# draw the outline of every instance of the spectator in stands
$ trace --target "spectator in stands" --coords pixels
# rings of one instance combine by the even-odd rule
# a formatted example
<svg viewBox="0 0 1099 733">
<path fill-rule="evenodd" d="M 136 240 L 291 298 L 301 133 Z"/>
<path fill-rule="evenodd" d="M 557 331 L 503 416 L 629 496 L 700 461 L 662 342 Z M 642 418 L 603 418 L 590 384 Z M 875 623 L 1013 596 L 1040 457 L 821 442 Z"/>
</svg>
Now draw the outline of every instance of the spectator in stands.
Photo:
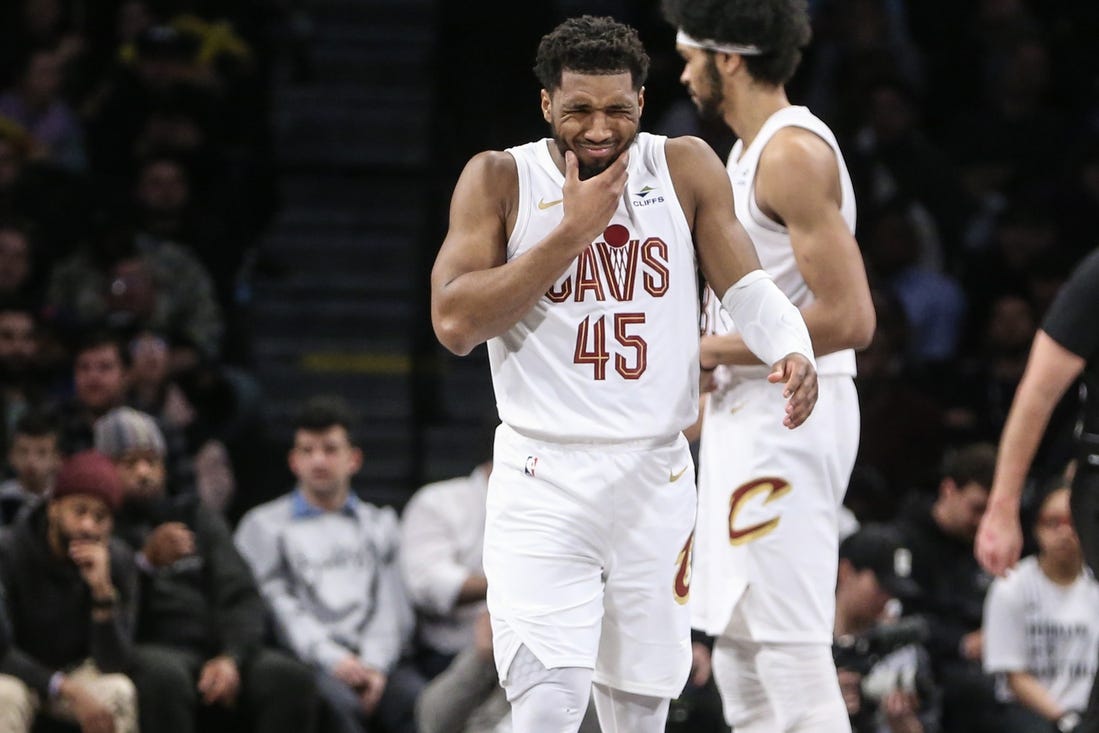
<svg viewBox="0 0 1099 733">
<path fill-rule="evenodd" d="M 33 226 L 34 234 L 32 244 L 35 272 L 33 282 L 36 289 L 41 285 L 39 274 L 44 275 L 51 256 L 70 251 L 74 243 L 86 234 L 93 199 L 83 177 L 31 160 L 31 138 L 21 126 L 0 115 L 0 214 L 6 221 L 16 221 L 24 231 Z M 65 212 L 64 216 L 57 216 L 58 211 Z M 21 222 L 30 222 L 29 227 Z"/>
<path fill-rule="evenodd" d="M 939 733 L 941 713 L 941 694 L 934 680 L 930 657 L 918 634 L 888 633 L 900 629 L 896 614 L 889 611 L 890 602 L 908 600 L 920 592 L 911 575 L 911 554 L 899 532 L 891 525 L 870 523 L 862 526 L 840 543 L 834 633 L 837 640 L 836 660 L 841 687 L 855 733 Z M 896 639 L 896 643 L 869 643 L 874 638 Z"/>
<path fill-rule="evenodd" d="M 861 521 L 887 521 L 895 518 L 901 500 L 909 490 L 938 478 L 936 464 L 941 458 L 944 444 L 943 415 L 939 404 L 920 388 L 905 362 L 908 325 L 901 305 L 893 294 L 881 289 L 872 289 L 872 295 L 877 316 L 877 328 L 870 346 L 856 354 L 858 374 L 856 379 L 862 416 L 858 457 L 845 502 Z"/>
<path fill-rule="evenodd" d="M 135 597 L 135 571 L 132 554 L 121 542 L 109 536 L 120 499 L 119 477 L 110 460 L 90 450 L 69 458 L 60 470 L 52 498 L 23 518 L 11 533 L 0 536 L 0 577 L 12 631 L 12 646 L 0 661 L 0 720 L 5 731 L 28 733 L 38 713 L 76 721 L 85 733 L 136 733 L 136 693 L 130 679 L 120 674 L 130 665 Z"/>
<path fill-rule="evenodd" d="M 164 428 L 187 436 L 188 452 L 193 455 L 194 483 L 198 495 L 204 506 L 223 514 L 235 492 L 235 478 L 226 447 L 217 436 L 205 431 L 203 417 L 176 379 L 175 368 L 194 369 L 190 364 L 173 365 L 173 354 L 166 339 L 153 331 L 143 330 L 131 339 L 128 346 L 130 357 L 128 405 L 154 416 Z M 232 411 L 234 404 L 231 395 L 227 395 L 225 410 Z M 187 349 L 182 356 L 184 361 L 193 352 Z"/>
<path fill-rule="evenodd" d="M 31 136 L 36 154 L 69 171 L 82 171 L 87 167 L 82 128 L 75 113 L 61 95 L 63 81 L 63 59 L 55 48 L 40 47 L 30 51 L 21 62 L 15 87 L 0 95 L 0 114 L 22 126 Z"/>
<path fill-rule="evenodd" d="M 914 494 L 902 510 L 898 523 L 905 544 L 912 552 L 912 577 L 922 592 L 907 605 L 910 610 L 928 618 L 930 629 L 927 646 L 932 658 L 934 673 L 943 690 L 943 729 L 978 733 L 1000 733 L 999 708 L 994 694 L 992 678 L 984 673 L 981 666 L 982 644 L 982 614 L 985 597 L 991 578 L 978 564 L 974 555 L 974 541 L 977 527 L 987 503 L 995 462 L 995 446 L 985 443 L 976 443 L 962 447 L 947 456 L 935 496 Z"/>
<path fill-rule="evenodd" d="M 23 414 L 16 423 L 7 457 L 8 464 L 15 476 L 0 484 L 0 527 L 11 524 L 24 509 L 30 509 L 38 502 L 50 496 L 61 462 L 58 426 L 51 416 L 41 411 L 28 411 Z"/>
<path fill-rule="evenodd" d="M 499 682 L 493 658 L 492 633 L 487 609 L 481 609 L 473 620 L 471 642 L 442 673 L 435 677 L 423 690 L 416 702 L 416 733 L 497 733 L 510 730 L 510 705 Z M 599 725 L 592 701 L 578 733 L 599 733 Z"/>
<path fill-rule="evenodd" d="M 37 321 L 35 314 L 29 307 L 21 303 L 0 301 L 0 446 L 4 449 L 10 446 L 10 435 L 16 421 L 29 408 L 42 402 L 44 398 L 40 367 L 37 362 L 38 344 L 36 337 Z"/>
<path fill-rule="evenodd" d="M 398 569 L 399 529 L 395 511 L 365 503 L 351 491 L 351 478 L 361 468 L 362 456 L 351 435 L 352 416 L 341 402 L 316 397 L 305 404 L 296 421 L 289 463 L 299 483 L 291 493 L 247 512 L 236 530 L 236 543 L 254 571 L 262 592 L 274 613 L 280 636 L 298 656 L 316 669 L 320 693 L 332 710 L 334 729 L 340 733 L 363 733 L 376 717 L 388 733 L 411 733 L 414 702 L 423 685 L 423 678 L 401 659 L 410 641 L 414 617 Z"/>
<path fill-rule="evenodd" d="M 178 335 L 180 342 L 189 344 L 204 358 L 219 358 L 224 325 L 209 273 L 193 255 L 178 245 L 139 236 L 129 222 L 117 220 L 109 222 L 93 248 L 78 252 L 58 262 L 51 272 L 45 301 L 60 321 L 76 329 L 86 329 L 92 324 L 106 320 L 118 326 L 134 330 L 149 328 L 162 333 Z"/>
<path fill-rule="evenodd" d="M 1099 607 L 1099 584 L 1084 565 L 1083 553 L 1073 525 L 1069 505 L 1070 487 L 1062 477 L 1040 502 L 1033 526 L 1038 552 L 1022 560 L 1007 576 L 993 580 L 984 606 L 984 667 L 987 672 L 1001 675 L 1007 687 L 1006 696 L 1014 702 L 1009 712 L 1016 721 L 1013 729 L 1037 733 L 1071 730 L 1086 709 L 1099 655 L 1099 623 L 1094 610 Z"/>
<path fill-rule="evenodd" d="M 420 669 L 430 679 L 447 667 L 457 654 L 473 644 L 475 620 L 484 612 L 487 583 L 482 564 L 487 483 L 492 467 L 490 459 L 479 464 L 470 475 L 430 484 L 418 490 L 406 506 L 402 516 L 400 561 L 402 574 L 418 616 L 418 658 Z"/>
<path fill-rule="evenodd" d="M 967 306 L 965 294 L 956 279 L 920 262 L 920 247 L 909 201 L 894 199 L 874 209 L 863 226 L 861 239 L 867 253 L 867 267 L 875 284 L 888 288 L 901 304 L 908 323 L 908 359 L 913 365 L 941 364 L 955 357 L 964 326 Z"/>
<path fill-rule="evenodd" d="M 112 331 L 95 330 L 88 333 L 77 346 L 73 358 L 73 396 L 61 404 L 62 451 L 67 454 L 93 447 L 94 443 L 93 427 L 96 420 L 113 408 L 124 405 L 127 396 L 129 361 L 129 352 Z M 172 424 L 160 424 L 167 443 L 167 462 L 173 489 L 181 492 L 194 491 L 195 481 L 193 459 L 184 432 Z"/>
<path fill-rule="evenodd" d="M 118 407 L 101 417 L 95 424 L 96 449 L 113 460 L 121 478 L 123 503 L 114 531 L 138 554 L 140 599 L 137 617 L 134 682 L 138 687 L 142 730 L 164 733 L 195 733 L 200 710 L 212 708 L 241 714 L 255 733 L 305 733 L 312 730 L 315 701 L 314 677 L 304 665 L 263 645 L 266 611 L 249 568 L 235 548 L 229 528 L 220 515 L 203 505 L 194 494 L 170 496 L 166 490 L 165 443 L 153 417 L 128 407 Z"/>
<path fill-rule="evenodd" d="M 865 92 L 869 104 L 861 105 L 863 118 L 851 144 L 845 148 L 851 151 L 847 157 L 861 210 L 869 210 L 897 196 L 913 202 L 929 213 L 943 250 L 930 255 L 921 251 L 923 264 L 951 267 L 956 262 L 963 227 L 974 206 L 963 190 L 956 166 L 941 148 L 929 138 L 920 124 L 920 110 L 916 89 L 899 77 L 883 76 L 873 80 Z"/>
<path fill-rule="evenodd" d="M 0 301 L 22 301 L 30 304 L 38 302 L 38 279 L 36 275 L 37 263 L 34 253 L 30 235 L 29 225 L 13 220 L 0 220 Z M 5 153 L 0 148 L 0 158 Z"/>
<path fill-rule="evenodd" d="M 242 263 L 245 251 L 250 244 L 248 236 L 227 235 L 218 210 L 228 202 L 214 200 L 196 201 L 192 190 L 189 172 L 182 158 L 169 153 L 154 151 L 139 163 L 134 190 L 134 197 L 139 219 L 138 225 L 142 234 L 151 239 L 170 242 L 188 249 L 203 265 L 212 277 L 221 307 L 226 311 L 233 307 L 236 277 Z"/>
<path fill-rule="evenodd" d="M 61 403 L 60 410 L 62 425 L 62 452 L 69 454 L 92 448 L 94 443 L 92 430 L 95 420 L 111 409 L 124 404 L 127 381 L 128 355 L 123 349 L 118 338 L 113 332 L 97 329 L 84 335 L 73 351 L 72 376 L 73 396 Z"/>
</svg>

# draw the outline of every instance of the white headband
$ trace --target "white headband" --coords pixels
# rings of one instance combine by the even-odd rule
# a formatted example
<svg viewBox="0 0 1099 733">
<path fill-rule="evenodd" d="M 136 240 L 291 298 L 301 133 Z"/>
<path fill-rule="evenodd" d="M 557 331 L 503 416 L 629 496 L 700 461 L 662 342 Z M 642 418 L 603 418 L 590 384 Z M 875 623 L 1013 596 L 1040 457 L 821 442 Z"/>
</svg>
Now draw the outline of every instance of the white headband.
<svg viewBox="0 0 1099 733">
<path fill-rule="evenodd" d="M 682 30 L 678 30 L 676 40 L 677 45 L 681 45 L 691 47 L 724 53 L 738 54 L 744 56 L 756 56 L 764 53 L 760 47 L 753 45 L 724 44 L 713 40 L 696 40 Z"/>
</svg>

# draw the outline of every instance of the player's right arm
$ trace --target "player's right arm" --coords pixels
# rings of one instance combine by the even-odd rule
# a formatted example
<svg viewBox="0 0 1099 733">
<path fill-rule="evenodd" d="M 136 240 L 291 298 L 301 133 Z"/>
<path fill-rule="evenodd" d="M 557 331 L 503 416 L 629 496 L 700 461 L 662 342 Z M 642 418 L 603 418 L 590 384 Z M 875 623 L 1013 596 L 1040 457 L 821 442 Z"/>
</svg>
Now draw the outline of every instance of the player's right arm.
<svg viewBox="0 0 1099 733">
<path fill-rule="evenodd" d="M 449 228 L 433 268 L 431 279 L 431 311 L 433 327 L 440 342 L 455 354 L 464 355 L 480 344 L 507 331 L 524 316 L 553 285 L 572 262 L 601 233 L 613 215 L 625 185 L 627 155 L 622 156 L 599 175 L 580 182 L 576 157 L 566 152 L 566 180 L 562 192 L 563 220 L 547 237 L 520 256 L 508 262 L 506 252 L 508 232 L 515 220 L 518 201 L 518 176 L 516 162 L 509 153 L 491 151 L 473 157 L 461 175 L 452 196 Z"/>
<path fill-rule="evenodd" d="M 1023 546 L 1019 513 L 1022 488 L 1033 459 L 1055 406 L 1086 365 L 1084 358 L 1068 350 L 1040 329 L 1033 342 L 1029 359 L 1002 432 L 989 502 L 978 531 L 975 550 L 980 564 L 990 573 L 1001 576 L 1018 561 Z"/>
</svg>

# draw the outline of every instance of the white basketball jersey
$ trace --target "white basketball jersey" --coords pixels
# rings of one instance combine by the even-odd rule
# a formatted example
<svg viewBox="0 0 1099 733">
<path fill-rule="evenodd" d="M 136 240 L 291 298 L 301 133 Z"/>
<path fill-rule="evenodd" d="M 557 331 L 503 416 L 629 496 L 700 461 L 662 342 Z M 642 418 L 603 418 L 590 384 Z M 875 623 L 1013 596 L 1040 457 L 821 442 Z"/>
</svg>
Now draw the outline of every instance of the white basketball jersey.
<svg viewBox="0 0 1099 733">
<path fill-rule="evenodd" d="M 641 133 L 631 148 L 626 192 L 604 233 L 579 255 L 552 287 L 516 325 L 487 343 L 500 419 L 522 434 L 546 440 L 588 442 L 632 440 L 673 436 L 696 420 L 698 401 L 698 297 L 695 253 L 690 229 L 675 192 L 666 164 L 664 137 Z M 508 261 L 518 258 L 547 236 L 561 222 L 564 177 L 550 156 L 548 138 L 507 150 L 516 159 L 519 182 L 518 215 L 507 248 Z"/>
<path fill-rule="evenodd" d="M 814 301 L 814 296 L 800 272 L 789 239 L 789 229 L 767 217 L 758 206 L 755 197 L 755 181 L 760 157 L 766 145 L 780 129 L 791 126 L 805 128 L 823 139 L 834 151 L 839 169 L 841 186 L 841 214 L 851 234 L 855 232 L 856 208 L 854 192 L 844 160 L 834 135 L 824 123 L 803 106 L 789 106 L 778 111 L 768 118 L 746 150 L 741 139 L 735 143 L 729 155 L 727 166 L 732 184 L 736 216 L 752 240 L 763 269 L 771 275 L 777 285 L 796 307 L 803 308 Z M 853 350 L 847 349 L 817 358 L 817 370 L 820 375 L 845 374 L 855 376 L 855 356 Z M 721 334 L 735 329 L 728 315 L 723 313 L 719 300 L 708 293 L 708 318 L 703 321 L 703 331 Z M 761 367 L 730 367 L 737 376 L 765 377 L 769 369 Z"/>
</svg>

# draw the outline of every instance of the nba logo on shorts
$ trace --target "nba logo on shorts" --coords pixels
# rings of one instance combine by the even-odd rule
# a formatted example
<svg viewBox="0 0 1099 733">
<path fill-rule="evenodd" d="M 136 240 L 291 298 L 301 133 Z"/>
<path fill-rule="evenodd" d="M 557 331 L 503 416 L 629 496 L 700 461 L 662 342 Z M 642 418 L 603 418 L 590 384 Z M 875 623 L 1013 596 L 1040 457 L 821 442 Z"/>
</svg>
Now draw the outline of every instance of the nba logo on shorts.
<svg viewBox="0 0 1099 733">
<path fill-rule="evenodd" d="M 524 471 L 525 475 L 533 477 L 535 476 L 535 470 L 538 460 L 537 456 L 528 456 L 525 462 Z"/>
</svg>

